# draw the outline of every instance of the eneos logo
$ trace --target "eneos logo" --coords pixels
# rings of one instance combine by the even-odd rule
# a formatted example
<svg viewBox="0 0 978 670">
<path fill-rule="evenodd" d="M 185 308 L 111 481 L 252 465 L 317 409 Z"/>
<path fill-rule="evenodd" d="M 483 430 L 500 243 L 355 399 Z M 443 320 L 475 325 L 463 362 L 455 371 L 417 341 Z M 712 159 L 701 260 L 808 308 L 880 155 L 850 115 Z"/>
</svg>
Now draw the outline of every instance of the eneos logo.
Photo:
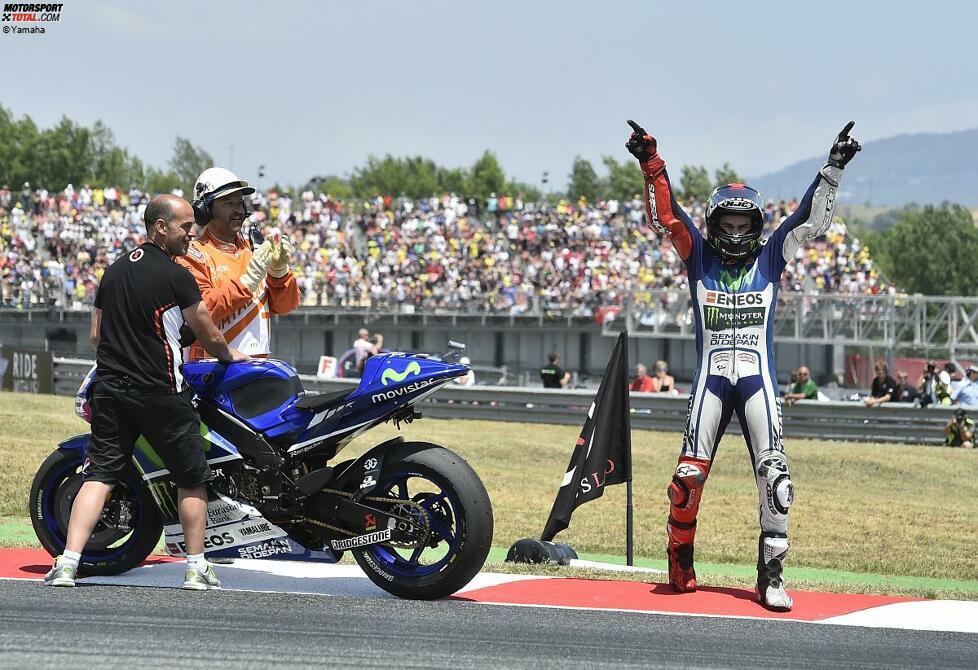
<svg viewBox="0 0 978 670">
<path fill-rule="evenodd" d="M 723 306 L 734 306 L 738 307 L 747 306 L 759 306 L 765 304 L 764 296 L 761 292 L 741 293 L 736 293 L 732 294 L 723 292 L 707 291 L 706 298 L 706 303 L 710 305 Z"/>
</svg>

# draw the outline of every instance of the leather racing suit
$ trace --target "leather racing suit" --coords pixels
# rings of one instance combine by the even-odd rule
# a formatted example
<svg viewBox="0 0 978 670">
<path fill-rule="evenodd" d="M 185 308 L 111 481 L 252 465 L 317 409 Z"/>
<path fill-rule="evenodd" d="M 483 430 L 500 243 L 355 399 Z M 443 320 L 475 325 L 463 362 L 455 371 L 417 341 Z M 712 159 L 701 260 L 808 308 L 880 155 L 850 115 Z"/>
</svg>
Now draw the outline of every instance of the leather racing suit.
<svg viewBox="0 0 978 670">
<path fill-rule="evenodd" d="M 674 198 L 663 160 L 654 158 L 660 168 L 646 173 L 646 211 L 651 226 L 670 240 L 687 269 L 690 292 L 695 317 L 697 367 L 690 396 L 680 460 L 668 493 L 672 504 L 667 525 L 671 560 L 677 548 L 687 551 L 685 580 L 669 577 L 678 590 L 695 590 L 695 575 L 692 571 L 692 550 L 697 512 L 703 487 L 720 440 L 732 416 L 736 414 L 748 447 L 758 488 L 760 527 L 758 570 L 761 586 L 768 564 L 775 559 L 773 578 L 780 580 L 780 570 L 787 555 L 787 515 L 793 494 L 783 442 L 781 406 L 775 369 L 773 326 L 781 275 L 787 263 L 805 242 L 825 233 L 830 225 L 842 169 L 826 164 L 820 170 L 794 213 L 761 245 L 755 258 L 734 265 L 724 264 Z"/>
</svg>

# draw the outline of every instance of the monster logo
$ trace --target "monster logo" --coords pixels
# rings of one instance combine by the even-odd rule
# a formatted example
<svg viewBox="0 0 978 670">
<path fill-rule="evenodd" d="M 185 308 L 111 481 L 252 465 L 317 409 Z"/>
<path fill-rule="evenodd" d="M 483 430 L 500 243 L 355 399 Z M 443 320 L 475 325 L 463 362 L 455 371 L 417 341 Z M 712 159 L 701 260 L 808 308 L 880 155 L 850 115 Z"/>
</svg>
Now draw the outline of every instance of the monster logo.
<svg viewBox="0 0 978 670">
<path fill-rule="evenodd" d="M 409 376 L 419 375 L 421 371 L 420 365 L 415 361 L 411 361 L 404 370 L 400 372 L 396 371 L 391 367 L 385 369 L 382 375 L 381 380 L 382 385 L 387 386 L 391 381 L 396 383 L 404 381 Z"/>
</svg>

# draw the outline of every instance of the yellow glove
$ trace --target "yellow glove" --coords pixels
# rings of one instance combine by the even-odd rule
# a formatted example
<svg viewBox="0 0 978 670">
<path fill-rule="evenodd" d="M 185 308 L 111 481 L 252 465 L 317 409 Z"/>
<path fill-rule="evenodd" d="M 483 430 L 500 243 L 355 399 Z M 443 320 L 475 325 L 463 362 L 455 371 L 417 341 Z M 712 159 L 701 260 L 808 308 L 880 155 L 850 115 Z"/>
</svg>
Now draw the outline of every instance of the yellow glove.
<svg viewBox="0 0 978 670">
<path fill-rule="evenodd" d="M 293 256 L 293 248 L 287 237 L 283 237 L 275 234 L 268 266 L 268 275 L 274 278 L 281 278 L 290 271 L 290 263 Z"/>
<path fill-rule="evenodd" d="M 268 239 L 254 249 L 252 257 L 249 262 L 245 272 L 239 279 L 242 285 L 249 289 L 252 293 L 256 293 L 260 284 L 265 278 L 268 273 L 268 267 L 272 252 L 273 245 Z"/>
</svg>

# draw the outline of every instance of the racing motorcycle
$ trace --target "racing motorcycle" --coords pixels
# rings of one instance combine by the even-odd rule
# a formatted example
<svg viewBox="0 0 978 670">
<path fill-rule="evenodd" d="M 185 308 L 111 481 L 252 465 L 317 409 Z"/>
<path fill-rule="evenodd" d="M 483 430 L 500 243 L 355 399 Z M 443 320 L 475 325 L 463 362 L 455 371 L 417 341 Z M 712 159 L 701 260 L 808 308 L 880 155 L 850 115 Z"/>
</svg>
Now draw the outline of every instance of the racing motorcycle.
<svg viewBox="0 0 978 670">
<path fill-rule="evenodd" d="M 493 518 L 489 497 L 478 475 L 460 456 L 438 445 L 395 438 L 373 447 L 357 459 L 333 463 L 338 453 L 355 437 L 384 422 L 409 423 L 421 416 L 414 405 L 470 369 L 457 361 L 465 345 L 450 343 L 451 351 L 441 356 L 398 353 L 369 357 L 356 389 L 320 394 L 305 393 L 294 367 L 273 358 L 228 364 L 208 360 L 184 364 L 183 373 L 195 395 L 206 456 L 214 477 L 207 485 L 208 497 L 205 554 L 214 559 L 250 558 L 335 563 L 348 550 L 374 584 L 398 597 L 430 600 L 447 596 L 466 585 L 484 565 L 492 540 Z M 162 460 L 143 436 L 136 441 L 132 462 L 121 484 L 114 488 L 80 560 L 80 571 L 92 575 L 120 574 L 142 563 L 157 545 L 162 529 L 167 554 L 185 556 L 185 545 L 177 511 L 177 491 Z M 66 439 L 42 464 L 33 481 L 30 496 L 32 524 L 40 542 L 53 557 L 63 551 L 72 503 L 80 487 L 89 434 Z"/>
</svg>

